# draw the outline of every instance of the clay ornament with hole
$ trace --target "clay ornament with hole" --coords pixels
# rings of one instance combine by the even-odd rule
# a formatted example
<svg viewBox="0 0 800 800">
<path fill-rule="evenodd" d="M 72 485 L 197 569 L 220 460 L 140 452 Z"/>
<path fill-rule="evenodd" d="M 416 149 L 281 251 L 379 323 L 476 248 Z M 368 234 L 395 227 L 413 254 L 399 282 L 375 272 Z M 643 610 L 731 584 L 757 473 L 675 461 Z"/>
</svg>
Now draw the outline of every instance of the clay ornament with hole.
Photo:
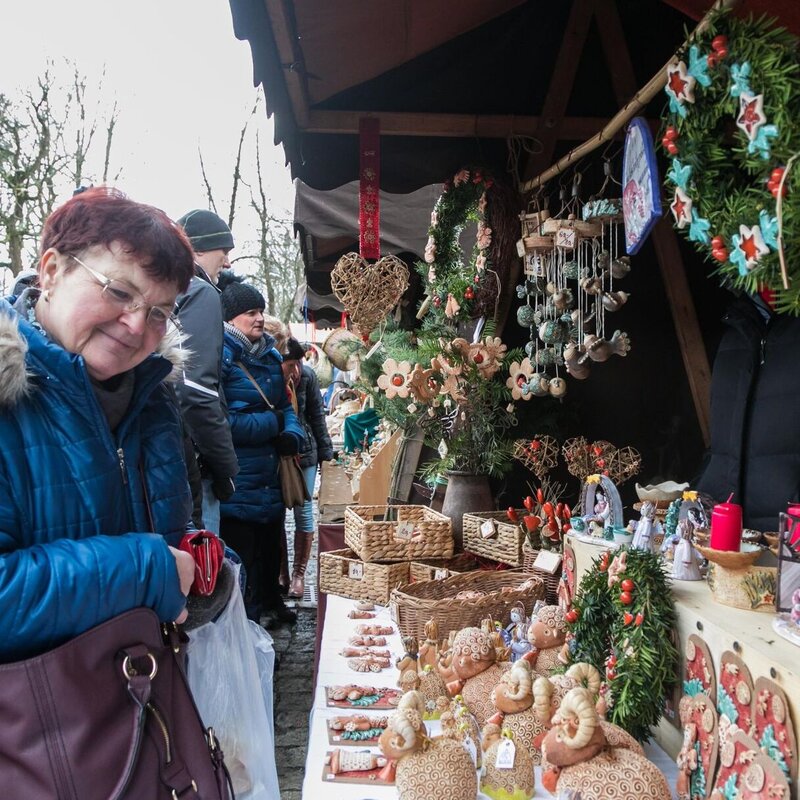
<svg viewBox="0 0 800 800">
<path fill-rule="evenodd" d="M 722 653 L 717 698 L 717 709 L 720 715 L 720 726 L 733 725 L 744 732 L 750 734 L 752 723 L 752 699 L 754 695 L 754 688 L 752 676 L 749 669 L 743 660 L 732 651 L 726 651 Z"/>
<path fill-rule="evenodd" d="M 756 741 L 741 731 L 737 731 L 719 750 L 719 767 L 710 798 L 716 800 L 789 800 L 789 785 L 785 776 L 775 762 L 759 749 Z"/>
<path fill-rule="evenodd" d="M 716 767 L 719 741 L 718 732 L 718 715 L 709 697 L 701 693 L 693 697 L 685 696 L 680 700 L 680 717 L 684 734 L 682 747 L 677 757 L 678 773 L 676 788 L 676 794 L 679 800 L 706 800 L 713 786 L 713 778 Z"/>
<path fill-rule="evenodd" d="M 712 704 L 716 704 L 716 679 L 713 660 L 708 646 L 703 639 L 695 634 L 689 635 L 685 651 L 686 661 L 685 678 L 684 682 L 683 693 L 691 697 L 701 692 L 711 698 Z"/>
<path fill-rule="evenodd" d="M 752 713 L 753 725 L 753 737 L 764 752 L 768 754 L 779 767 L 787 778 L 793 782 L 797 781 L 797 755 L 795 734 L 785 693 L 775 681 L 765 677 L 758 677 L 754 684 Z"/>
</svg>

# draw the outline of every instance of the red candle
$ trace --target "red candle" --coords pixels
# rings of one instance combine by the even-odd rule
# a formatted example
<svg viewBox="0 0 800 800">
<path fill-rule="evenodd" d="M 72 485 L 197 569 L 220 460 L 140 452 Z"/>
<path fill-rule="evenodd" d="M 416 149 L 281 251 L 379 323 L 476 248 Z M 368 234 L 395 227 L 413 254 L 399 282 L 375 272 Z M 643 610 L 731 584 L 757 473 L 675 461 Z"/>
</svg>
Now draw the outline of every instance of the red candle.
<svg viewBox="0 0 800 800">
<path fill-rule="evenodd" d="M 742 524 L 742 507 L 737 504 L 727 502 L 715 505 L 712 511 L 710 542 L 711 548 L 722 551 L 731 551 L 738 552 L 741 546 Z"/>
</svg>

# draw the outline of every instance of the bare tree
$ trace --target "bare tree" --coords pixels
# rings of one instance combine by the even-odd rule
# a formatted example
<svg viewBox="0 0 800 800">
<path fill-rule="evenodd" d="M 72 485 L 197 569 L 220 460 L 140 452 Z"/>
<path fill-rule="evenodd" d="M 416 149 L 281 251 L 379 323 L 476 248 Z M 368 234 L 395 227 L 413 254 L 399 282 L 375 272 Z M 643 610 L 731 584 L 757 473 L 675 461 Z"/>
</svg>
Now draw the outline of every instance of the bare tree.
<svg viewBox="0 0 800 800">
<path fill-rule="evenodd" d="M 91 108 L 87 82 L 74 64 L 70 65 L 71 77 L 67 84 L 58 79 L 56 67 L 51 62 L 38 78 L 36 87 L 24 91 L 16 98 L 0 94 L 0 256 L 6 250 L 9 268 L 15 275 L 35 258 L 37 240 L 43 223 L 52 210 L 58 195 L 82 183 L 88 176 L 87 165 L 93 151 L 93 144 L 101 116 L 100 99 Z M 118 114 L 116 102 L 105 120 L 106 139 L 103 178 L 107 178 L 113 134 Z"/>
</svg>

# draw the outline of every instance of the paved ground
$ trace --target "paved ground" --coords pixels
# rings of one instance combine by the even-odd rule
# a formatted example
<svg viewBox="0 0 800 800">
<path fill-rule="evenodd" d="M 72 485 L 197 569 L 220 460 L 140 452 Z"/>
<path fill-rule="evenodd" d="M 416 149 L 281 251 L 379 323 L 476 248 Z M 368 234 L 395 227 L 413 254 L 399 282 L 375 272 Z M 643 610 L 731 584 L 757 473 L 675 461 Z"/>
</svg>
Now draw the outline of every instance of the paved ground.
<svg viewBox="0 0 800 800">
<path fill-rule="evenodd" d="M 292 627 L 284 627 L 270 632 L 273 637 L 277 669 L 274 676 L 274 688 L 275 754 L 282 800 L 300 800 L 307 747 L 308 729 L 308 717 L 313 701 L 312 671 L 316 628 L 316 608 L 300 608 L 298 612 L 298 623 Z"/>
</svg>

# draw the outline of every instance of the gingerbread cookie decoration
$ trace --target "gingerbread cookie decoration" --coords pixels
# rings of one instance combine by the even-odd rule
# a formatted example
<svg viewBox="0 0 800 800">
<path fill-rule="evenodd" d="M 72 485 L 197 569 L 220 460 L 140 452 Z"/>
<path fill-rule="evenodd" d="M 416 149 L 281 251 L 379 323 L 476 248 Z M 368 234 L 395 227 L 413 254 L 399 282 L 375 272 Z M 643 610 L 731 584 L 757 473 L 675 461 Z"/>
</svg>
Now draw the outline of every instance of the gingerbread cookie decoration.
<svg viewBox="0 0 800 800">
<path fill-rule="evenodd" d="M 691 634 L 688 638 L 686 649 L 686 675 L 684 683 L 684 695 L 694 696 L 701 693 L 708 696 L 714 705 L 716 701 L 716 678 L 710 650 L 704 640 L 695 634 Z"/>
<path fill-rule="evenodd" d="M 701 692 L 693 697 L 685 695 L 680 702 L 680 717 L 684 732 L 683 744 L 677 759 L 679 773 L 676 788 L 676 793 L 679 800 L 706 800 L 713 786 L 713 777 L 717 762 L 718 742 L 718 717 L 711 699 Z"/>
<path fill-rule="evenodd" d="M 720 765 L 711 795 L 712 800 L 789 800 L 789 783 L 779 766 L 760 750 L 755 740 L 739 729 L 720 747 Z"/>
<path fill-rule="evenodd" d="M 797 760 L 795 736 L 785 693 L 777 683 L 765 677 L 759 677 L 755 682 L 752 707 L 753 727 L 753 737 L 763 752 L 767 754 L 780 768 L 783 774 L 791 781 L 797 781 Z"/>
<path fill-rule="evenodd" d="M 721 657 L 719 684 L 717 690 L 717 709 L 719 713 L 721 727 L 726 724 L 735 726 L 747 734 L 751 734 L 752 716 L 753 680 L 749 669 L 742 659 L 731 651 L 725 651 Z"/>
</svg>

